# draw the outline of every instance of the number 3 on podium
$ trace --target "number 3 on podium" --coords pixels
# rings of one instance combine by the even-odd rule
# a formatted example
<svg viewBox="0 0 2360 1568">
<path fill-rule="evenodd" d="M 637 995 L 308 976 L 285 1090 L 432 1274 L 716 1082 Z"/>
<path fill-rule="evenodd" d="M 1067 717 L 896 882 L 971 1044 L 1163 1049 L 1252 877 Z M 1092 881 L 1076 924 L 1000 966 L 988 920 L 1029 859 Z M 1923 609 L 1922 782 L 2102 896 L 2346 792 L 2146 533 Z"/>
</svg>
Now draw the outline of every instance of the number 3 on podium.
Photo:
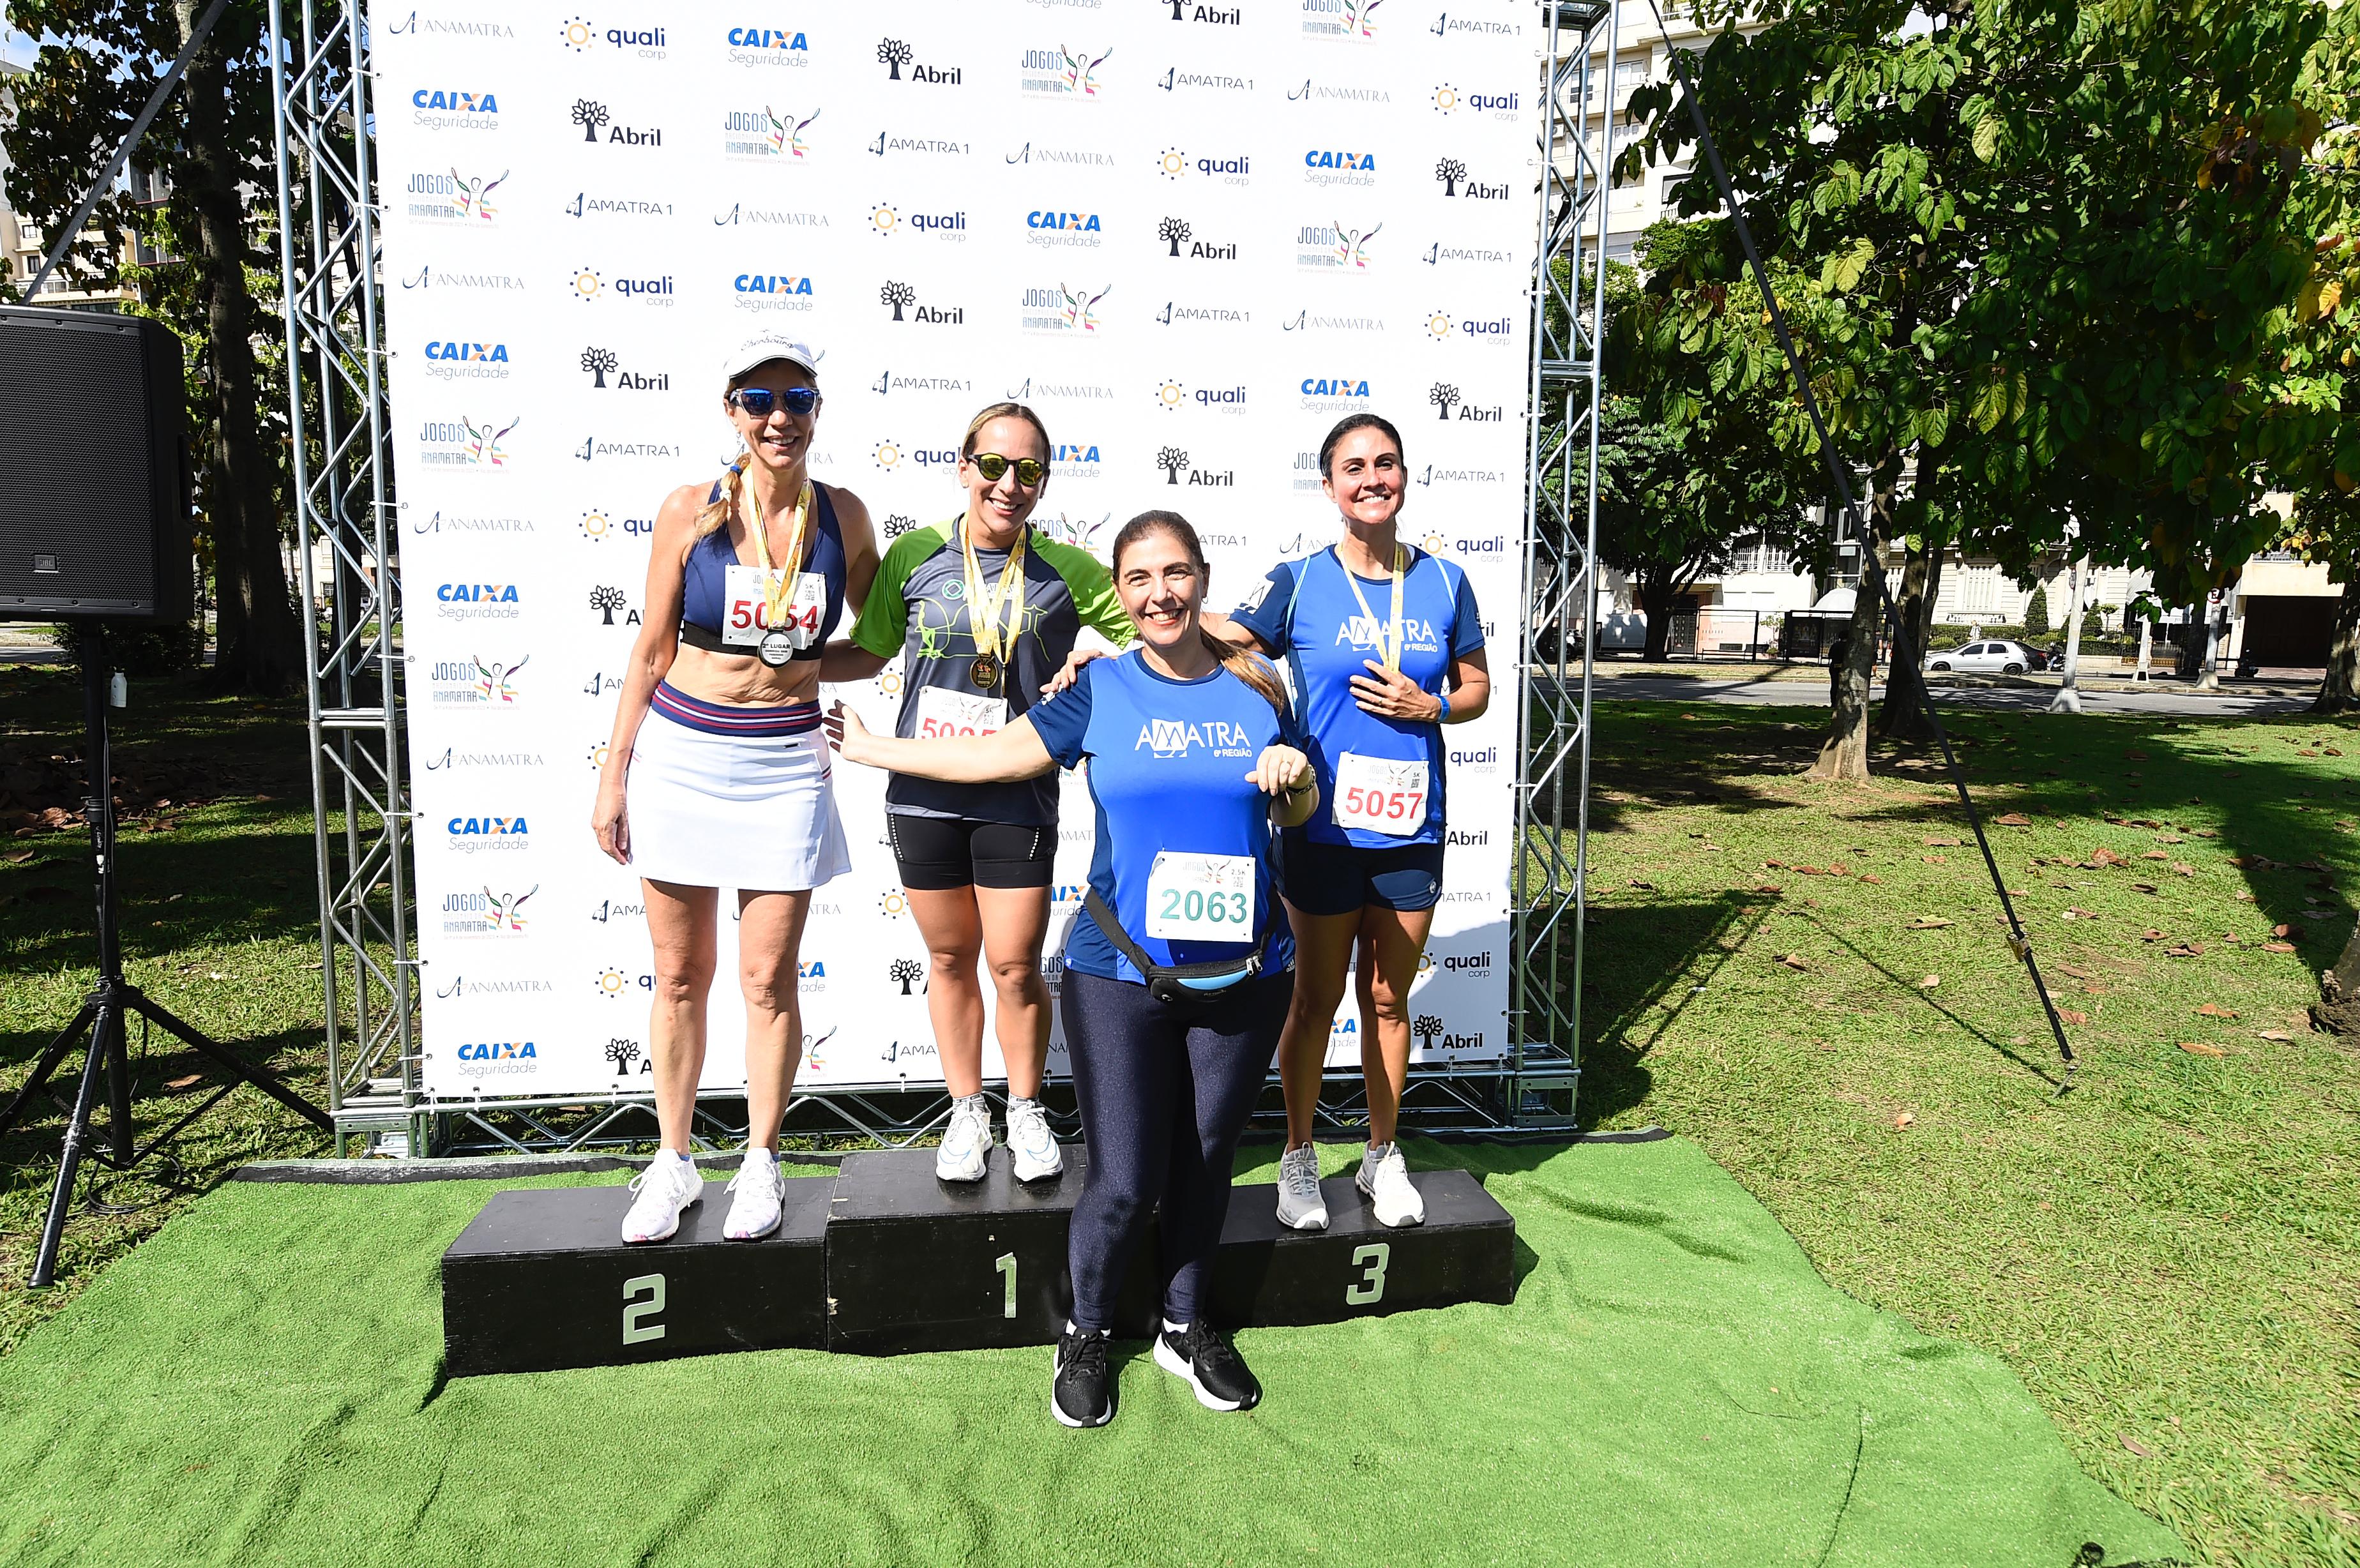
<svg viewBox="0 0 2360 1568">
<path fill-rule="evenodd" d="M 663 1312 L 666 1301 L 665 1277 L 661 1274 L 650 1274 L 628 1279 L 623 1285 L 622 1342 L 625 1345 L 661 1339 L 666 1335 L 666 1326 L 660 1323 L 650 1324 L 645 1321 Z M 636 1300 L 643 1291 L 647 1292 L 648 1300 Z"/>
<path fill-rule="evenodd" d="M 1363 1269 L 1362 1279 L 1348 1285 L 1345 1296 L 1346 1304 L 1356 1305 L 1374 1304 L 1382 1301 L 1385 1286 L 1385 1279 L 1390 1255 L 1390 1244 L 1379 1242 L 1357 1247 L 1351 1254 L 1351 1264 Z"/>
</svg>

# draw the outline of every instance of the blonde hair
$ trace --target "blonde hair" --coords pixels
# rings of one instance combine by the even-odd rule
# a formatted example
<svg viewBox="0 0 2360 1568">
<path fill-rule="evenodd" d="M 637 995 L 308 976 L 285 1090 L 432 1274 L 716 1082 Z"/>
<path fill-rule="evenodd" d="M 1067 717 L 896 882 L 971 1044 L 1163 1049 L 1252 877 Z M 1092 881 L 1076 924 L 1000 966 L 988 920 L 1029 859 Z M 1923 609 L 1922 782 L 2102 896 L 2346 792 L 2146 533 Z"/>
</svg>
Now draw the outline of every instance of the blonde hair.
<svg viewBox="0 0 2360 1568">
<path fill-rule="evenodd" d="M 1018 419 L 1031 424 L 1040 436 L 1045 455 L 1055 451 L 1042 419 L 1029 407 L 1014 401 L 1002 401 L 987 406 L 975 416 L 967 430 L 960 449 L 960 457 L 964 459 L 974 455 L 982 428 L 996 419 L 1005 418 Z"/>
<path fill-rule="evenodd" d="M 725 527 L 734 506 L 738 502 L 743 491 L 746 457 L 742 457 L 728 467 L 715 498 L 707 503 L 694 518 L 694 538 L 702 539 Z"/>
<path fill-rule="evenodd" d="M 1206 630 L 1199 621 L 1198 634 L 1205 647 L 1220 666 L 1268 701 L 1282 714 L 1287 708 L 1287 695 L 1273 668 L 1258 654 L 1232 646 Z M 1121 560 L 1127 550 L 1153 533 L 1164 533 L 1179 541 L 1202 575 L 1207 566 L 1198 536 L 1191 524 L 1177 513 L 1152 509 L 1133 517 L 1120 531 L 1112 543 L 1111 570 L 1119 577 Z"/>
</svg>

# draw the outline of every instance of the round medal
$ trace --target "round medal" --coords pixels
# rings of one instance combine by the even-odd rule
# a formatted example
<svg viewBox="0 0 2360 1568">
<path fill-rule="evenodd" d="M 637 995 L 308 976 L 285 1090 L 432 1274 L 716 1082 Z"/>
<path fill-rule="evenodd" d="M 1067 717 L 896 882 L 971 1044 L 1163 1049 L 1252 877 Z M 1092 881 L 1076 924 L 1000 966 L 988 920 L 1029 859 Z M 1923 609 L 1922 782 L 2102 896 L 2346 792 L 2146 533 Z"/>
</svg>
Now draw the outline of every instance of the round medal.
<svg viewBox="0 0 2360 1568">
<path fill-rule="evenodd" d="M 792 640 L 783 629 L 770 629 L 763 635 L 758 646 L 758 657 L 767 666 L 780 669 L 791 661 L 794 648 Z"/>
<path fill-rule="evenodd" d="M 998 685 L 1003 669 L 1000 660 L 988 654 L 975 659 L 970 669 L 971 682 L 980 690 L 989 691 Z"/>
</svg>

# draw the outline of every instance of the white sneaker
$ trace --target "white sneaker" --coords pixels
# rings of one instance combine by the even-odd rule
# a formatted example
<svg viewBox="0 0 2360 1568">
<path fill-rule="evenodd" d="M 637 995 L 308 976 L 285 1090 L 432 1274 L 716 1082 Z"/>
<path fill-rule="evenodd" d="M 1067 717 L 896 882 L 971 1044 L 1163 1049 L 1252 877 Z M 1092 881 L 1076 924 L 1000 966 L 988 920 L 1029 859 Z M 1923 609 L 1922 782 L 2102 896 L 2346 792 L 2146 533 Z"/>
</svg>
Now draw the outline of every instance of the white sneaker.
<svg viewBox="0 0 2360 1568">
<path fill-rule="evenodd" d="M 988 1155 L 993 1144 L 989 1111 L 980 1103 L 955 1105 L 938 1151 L 934 1172 L 940 1181 L 971 1182 L 982 1180 L 987 1171 Z"/>
<path fill-rule="evenodd" d="M 1358 1188 L 1370 1196 L 1378 1222 L 1392 1228 L 1421 1225 L 1425 1217 L 1423 1200 L 1411 1182 L 1404 1160 L 1396 1145 L 1390 1143 L 1367 1149 L 1355 1181 Z"/>
<path fill-rule="evenodd" d="M 1296 1230 L 1327 1230 L 1329 1221 L 1319 1185 L 1319 1170 L 1316 1149 L 1308 1143 L 1287 1150 L 1282 1155 L 1277 1187 L 1277 1216 L 1281 1224 Z"/>
<path fill-rule="evenodd" d="M 725 1224 L 724 1236 L 730 1240 L 756 1240 L 776 1230 L 781 1220 L 784 1182 L 772 1150 L 751 1147 L 745 1151 L 741 1167 L 725 1189 L 735 1195 Z"/>
<path fill-rule="evenodd" d="M 1010 1099 L 1006 1141 L 1011 1156 L 1012 1173 L 1019 1181 L 1033 1181 L 1055 1176 L 1063 1171 L 1062 1152 L 1048 1124 L 1043 1109 L 1036 1101 Z"/>
<path fill-rule="evenodd" d="M 637 1196 L 621 1225 L 621 1238 L 628 1245 L 667 1240 L 677 1231 L 682 1212 L 700 1202 L 703 1185 L 692 1160 L 671 1150 L 661 1151 L 628 1186 Z"/>
</svg>

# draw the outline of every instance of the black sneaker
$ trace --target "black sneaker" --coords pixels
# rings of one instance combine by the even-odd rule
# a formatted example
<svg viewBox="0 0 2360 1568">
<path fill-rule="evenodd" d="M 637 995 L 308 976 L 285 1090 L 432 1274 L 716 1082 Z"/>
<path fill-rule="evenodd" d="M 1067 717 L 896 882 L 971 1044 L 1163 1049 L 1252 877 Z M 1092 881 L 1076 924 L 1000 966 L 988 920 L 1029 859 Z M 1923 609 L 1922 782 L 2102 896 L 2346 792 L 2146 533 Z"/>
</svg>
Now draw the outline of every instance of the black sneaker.
<svg viewBox="0 0 2360 1568">
<path fill-rule="evenodd" d="M 1156 1336 L 1153 1354 L 1158 1366 L 1190 1383 L 1198 1401 L 1207 1409 L 1223 1411 L 1252 1410 L 1261 1400 L 1262 1388 L 1225 1334 L 1200 1318 L 1180 1332 L 1167 1328 Z"/>
<path fill-rule="evenodd" d="M 1114 1412 L 1109 1361 L 1109 1337 L 1106 1334 L 1069 1328 L 1059 1339 L 1054 1360 L 1052 1410 L 1058 1422 L 1072 1428 L 1093 1428 L 1108 1424 Z"/>
</svg>

